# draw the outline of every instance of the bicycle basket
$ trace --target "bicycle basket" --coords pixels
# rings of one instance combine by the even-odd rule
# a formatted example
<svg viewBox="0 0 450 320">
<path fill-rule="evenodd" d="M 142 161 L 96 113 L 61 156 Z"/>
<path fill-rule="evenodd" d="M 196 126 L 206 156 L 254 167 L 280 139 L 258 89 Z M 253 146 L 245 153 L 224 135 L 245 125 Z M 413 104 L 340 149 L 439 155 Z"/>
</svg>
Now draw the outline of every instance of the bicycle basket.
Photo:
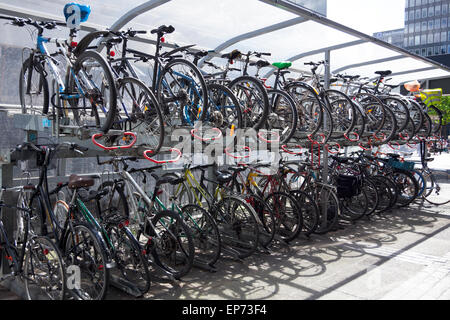
<svg viewBox="0 0 450 320">
<path fill-rule="evenodd" d="M 362 181 L 361 177 L 357 176 L 342 175 L 342 174 L 338 176 L 336 181 L 337 185 L 337 194 L 339 198 L 350 198 L 359 194 L 360 194 L 362 186 Z"/>
<path fill-rule="evenodd" d="M 398 169 L 409 171 L 413 170 L 415 165 L 415 163 L 414 162 L 406 161 L 403 162 L 395 160 L 396 159 L 389 159 L 388 163 L 388 166 Z"/>
</svg>

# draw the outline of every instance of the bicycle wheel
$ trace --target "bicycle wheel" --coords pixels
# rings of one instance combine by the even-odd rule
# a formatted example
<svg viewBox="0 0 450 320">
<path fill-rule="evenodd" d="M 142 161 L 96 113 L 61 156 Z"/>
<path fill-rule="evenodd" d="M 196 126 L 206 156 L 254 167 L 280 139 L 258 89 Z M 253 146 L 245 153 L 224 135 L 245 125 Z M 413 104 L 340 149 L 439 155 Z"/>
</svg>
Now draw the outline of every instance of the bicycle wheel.
<svg viewBox="0 0 450 320">
<path fill-rule="evenodd" d="M 284 241 L 289 242 L 298 237 L 303 227 L 303 220 L 301 212 L 297 203 L 296 198 L 286 193 L 280 192 L 273 192 L 266 197 L 265 201 L 269 206 L 274 215 L 274 217 L 276 224 L 276 232 Z"/>
<path fill-rule="evenodd" d="M 117 96 L 116 87 L 110 66 L 100 54 L 94 51 L 87 50 L 80 55 L 75 62 L 73 70 L 69 73 L 67 83 L 68 98 L 76 124 L 81 127 L 94 127 L 99 128 L 105 134 L 112 126 L 116 117 L 117 109 Z"/>
<path fill-rule="evenodd" d="M 441 185 L 438 181 L 438 178 L 434 175 L 432 171 L 427 171 L 423 172 L 423 179 L 424 177 L 426 187 L 422 196 L 426 201 L 434 205 L 444 205 L 450 203 L 450 199 L 448 195 L 448 191 L 444 191 Z"/>
<path fill-rule="evenodd" d="M 333 138 L 342 138 L 346 135 L 349 135 L 352 131 L 356 123 L 356 110 L 354 105 L 349 97 L 343 93 L 339 91 L 335 90 L 326 90 L 325 98 L 327 102 L 332 115 L 333 123 Z"/>
<path fill-rule="evenodd" d="M 377 188 L 375 183 L 369 178 L 364 178 L 362 188 L 364 189 L 367 196 L 368 205 L 367 210 L 365 214 L 366 215 L 368 216 L 374 213 L 378 207 L 378 204 L 380 200 L 379 192 Z"/>
<path fill-rule="evenodd" d="M 64 255 L 67 266 L 76 266 L 80 273 L 80 282 L 75 285 L 70 291 L 79 299 L 84 300 L 101 300 L 105 298 L 110 278 L 110 271 L 107 265 L 107 260 L 106 247 L 101 237 L 95 232 L 91 230 L 88 226 L 83 223 L 75 223 L 73 226 L 73 232 L 68 233 L 64 242 Z"/>
<path fill-rule="evenodd" d="M 305 138 L 309 135 L 314 135 L 319 130 L 322 125 L 323 119 L 323 107 L 319 97 L 315 90 L 312 87 L 305 83 L 299 82 L 291 82 L 284 89 L 293 99 L 296 105 L 298 117 L 298 124 L 296 132 L 293 136 L 300 138 Z"/>
<path fill-rule="evenodd" d="M 379 98 L 382 100 L 386 107 L 393 111 L 395 115 L 396 120 L 397 120 L 398 129 L 397 133 L 403 131 L 406 127 L 408 123 L 410 116 L 409 110 L 405 102 L 400 99 L 390 96 L 383 96 Z"/>
<path fill-rule="evenodd" d="M 47 114 L 49 107 L 49 86 L 44 73 L 44 68 L 41 62 L 31 56 L 25 60 L 20 71 L 19 82 L 19 96 L 23 115 L 29 113 Z"/>
<path fill-rule="evenodd" d="M 433 134 L 438 134 L 440 131 L 442 127 L 443 123 L 443 112 L 433 105 L 429 105 L 431 106 L 428 106 L 428 111 L 427 113 L 432 121 L 432 125 L 431 132 Z"/>
<path fill-rule="evenodd" d="M 185 205 L 181 210 L 181 214 L 183 219 L 190 229 L 193 237 L 195 250 L 195 260 L 207 265 L 214 266 L 221 254 L 221 239 L 218 226 L 212 217 L 205 209 L 193 204 Z"/>
<path fill-rule="evenodd" d="M 244 196 L 245 201 L 253 208 L 259 218 L 258 224 L 259 226 L 259 241 L 260 245 L 264 248 L 268 248 L 270 244 L 273 240 L 275 236 L 276 232 L 276 220 L 274 216 L 273 212 L 269 206 L 262 197 L 257 196 L 252 194 L 248 194 Z"/>
<path fill-rule="evenodd" d="M 389 209 L 393 208 L 397 202 L 399 196 L 399 192 L 398 188 L 396 184 L 390 176 L 388 179 L 388 177 L 380 175 L 377 175 L 376 178 L 380 179 L 385 183 L 386 183 L 392 195 L 392 197 L 390 197 L 391 201 L 389 205 Z"/>
<path fill-rule="evenodd" d="M 313 198 L 318 207 L 319 217 L 319 222 L 317 227 L 314 233 L 319 234 L 324 234 L 335 228 L 338 223 L 341 212 L 339 200 L 335 192 L 331 188 L 320 186 L 311 185 L 307 187 L 304 191 Z"/>
<path fill-rule="evenodd" d="M 353 98 L 356 103 L 358 103 L 360 112 L 363 113 L 364 122 L 366 126 L 362 132 L 371 135 L 374 133 L 378 133 L 382 128 L 385 121 L 386 115 L 385 108 L 382 102 L 375 96 L 371 94 L 367 93 L 357 93 Z"/>
<path fill-rule="evenodd" d="M 119 182 L 109 181 L 104 181 L 99 187 L 97 192 L 106 194 L 104 196 L 96 200 L 96 209 L 97 217 L 107 220 L 109 216 L 114 216 L 119 215 L 123 217 L 128 219 L 130 217 L 128 204 L 123 188 L 124 188 L 123 183 Z"/>
<path fill-rule="evenodd" d="M 343 198 L 339 199 L 343 207 L 342 214 L 344 217 L 352 221 L 355 221 L 363 217 L 368 212 L 369 206 L 369 200 L 366 191 L 363 187 L 358 195 L 352 196 L 353 197 Z"/>
<path fill-rule="evenodd" d="M 393 196 L 392 192 L 387 183 L 382 179 L 376 176 L 370 178 L 371 180 L 374 184 L 376 188 L 378 196 L 378 203 L 376 208 L 374 212 L 377 214 L 381 213 L 387 210 L 391 207 L 391 204 Z"/>
<path fill-rule="evenodd" d="M 293 100 L 288 93 L 280 90 L 267 90 L 270 106 L 270 112 L 268 118 L 266 122 L 266 129 L 276 131 L 280 134 L 280 144 L 286 143 L 291 139 L 294 134 L 297 127 L 297 123 L 298 119 L 297 109 Z"/>
<path fill-rule="evenodd" d="M 188 274 L 192 267 L 194 259 L 195 249 L 193 237 L 189 228 L 177 213 L 173 211 L 166 210 L 157 213 L 152 219 L 153 227 L 149 227 L 147 221 L 147 226 L 149 229 L 148 233 L 151 237 L 147 253 L 152 253 L 155 258 L 162 267 L 173 275 L 177 280 Z"/>
<path fill-rule="evenodd" d="M 118 110 L 118 122 L 122 124 L 125 120 L 124 126 L 127 130 L 141 134 L 139 143 L 147 146 L 153 151 L 153 155 L 158 153 L 164 141 L 164 127 L 162 113 L 158 102 L 155 96 L 144 83 L 137 79 L 128 77 L 118 80 L 118 98 L 120 108 Z"/>
<path fill-rule="evenodd" d="M 197 121 L 204 121 L 208 111 L 208 92 L 206 84 L 201 73 L 195 65 L 188 61 L 183 59 L 172 59 L 163 68 L 158 79 L 155 93 L 163 112 L 164 124 L 170 127 L 181 125 L 194 126 Z"/>
<path fill-rule="evenodd" d="M 28 248 L 24 262 L 24 283 L 27 298 L 30 300 L 34 297 L 56 300 L 63 300 L 65 296 L 66 282 L 65 266 L 60 252 L 56 246 L 49 238 L 40 236 L 31 238 L 28 243 Z"/>
<path fill-rule="evenodd" d="M 410 112 L 410 117 L 412 120 L 414 124 L 415 131 L 413 135 L 413 136 L 417 134 L 422 126 L 424 119 L 423 111 L 421 107 L 417 102 L 413 100 L 409 100 Z"/>
<path fill-rule="evenodd" d="M 217 205 L 215 210 L 211 213 L 215 219 L 220 231 L 223 245 L 229 247 L 236 251 L 239 258 L 243 259 L 253 254 L 257 249 L 259 242 L 259 229 L 255 211 L 253 209 L 248 203 L 240 198 L 233 196 L 229 196 L 220 201 Z"/>
<path fill-rule="evenodd" d="M 243 128 L 243 123 L 242 112 L 237 99 L 233 92 L 227 87 L 223 85 L 215 83 L 208 83 L 207 85 L 209 102 L 207 115 L 205 120 L 206 124 L 212 127 L 221 129 L 224 133 L 228 129 L 236 129 Z"/>
<path fill-rule="evenodd" d="M 307 236 L 311 235 L 317 229 L 319 222 L 320 217 L 319 214 L 319 210 L 317 205 L 314 201 L 314 199 L 304 192 L 299 190 L 294 190 L 289 193 L 294 196 L 297 200 L 298 206 L 301 212 L 303 223 L 303 228 L 302 232 Z"/>
<path fill-rule="evenodd" d="M 269 114 L 269 100 L 267 92 L 265 88 L 258 79 L 250 76 L 242 76 L 233 80 L 228 86 L 234 94 L 238 100 L 240 105 L 243 118 L 243 128 L 252 128 L 256 130 L 263 128 Z"/>
<path fill-rule="evenodd" d="M 402 171 L 396 170 L 391 175 L 393 180 L 398 188 L 399 194 L 396 205 L 397 208 L 404 207 L 408 205 L 416 199 L 419 191 L 419 187 L 418 183 L 413 174 L 407 171 Z"/>
<path fill-rule="evenodd" d="M 116 263 L 117 267 L 111 270 L 111 275 L 116 275 L 123 278 L 135 286 L 143 296 L 150 288 L 150 273 L 148 267 L 148 263 L 147 259 L 144 255 L 143 249 L 131 232 L 128 228 L 121 225 L 109 224 L 106 230 L 114 247 L 114 260 Z"/>
</svg>

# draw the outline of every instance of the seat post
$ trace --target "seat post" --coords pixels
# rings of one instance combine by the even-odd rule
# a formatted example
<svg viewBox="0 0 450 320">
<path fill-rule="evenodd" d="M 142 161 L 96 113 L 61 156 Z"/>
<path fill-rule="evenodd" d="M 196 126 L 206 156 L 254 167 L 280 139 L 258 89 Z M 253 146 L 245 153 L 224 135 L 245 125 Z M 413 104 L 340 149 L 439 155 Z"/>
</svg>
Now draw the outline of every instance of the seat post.
<svg viewBox="0 0 450 320">
<path fill-rule="evenodd" d="M 274 85 L 274 90 L 276 90 L 277 89 L 280 76 L 281 72 L 281 69 L 278 68 L 278 70 L 276 74 L 276 77 Z"/>
</svg>

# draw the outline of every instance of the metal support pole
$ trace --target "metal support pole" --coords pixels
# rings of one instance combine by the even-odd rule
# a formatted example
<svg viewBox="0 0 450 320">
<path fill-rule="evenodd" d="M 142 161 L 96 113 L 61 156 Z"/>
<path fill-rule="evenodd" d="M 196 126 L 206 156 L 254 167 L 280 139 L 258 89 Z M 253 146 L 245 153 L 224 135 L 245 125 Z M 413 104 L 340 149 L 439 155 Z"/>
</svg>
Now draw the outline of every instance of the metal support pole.
<svg viewBox="0 0 450 320">
<path fill-rule="evenodd" d="M 324 82 L 324 89 L 328 91 L 330 84 L 331 73 L 330 62 L 330 49 L 325 52 L 325 59 Z M 326 148 L 322 148 L 323 150 L 323 166 L 322 179 L 323 183 L 328 183 L 328 177 L 329 173 L 328 166 L 328 152 Z M 327 202 L 326 200 L 322 205 L 323 214 L 322 215 L 322 226 L 326 226 L 327 221 L 328 219 L 327 215 L 328 211 Z M 327 119 L 325 116 L 324 121 L 324 129 L 327 125 Z"/>
<path fill-rule="evenodd" d="M 1 216 L 0 218 L 2 221 L 8 237 L 12 237 L 14 229 L 14 220 L 13 218 L 15 213 L 13 209 L 4 207 L 1 210 Z M 1 180 L 1 187 L 13 187 L 13 164 L 2 164 L 0 170 Z M 8 265 L 8 262 L 3 253 L 2 258 L 2 267 L 0 271 L 0 277 L 9 274 L 11 271 Z M 3 195 L 3 201 L 8 204 L 15 204 L 14 195 L 10 192 L 5 192 Z"/>
</svg>

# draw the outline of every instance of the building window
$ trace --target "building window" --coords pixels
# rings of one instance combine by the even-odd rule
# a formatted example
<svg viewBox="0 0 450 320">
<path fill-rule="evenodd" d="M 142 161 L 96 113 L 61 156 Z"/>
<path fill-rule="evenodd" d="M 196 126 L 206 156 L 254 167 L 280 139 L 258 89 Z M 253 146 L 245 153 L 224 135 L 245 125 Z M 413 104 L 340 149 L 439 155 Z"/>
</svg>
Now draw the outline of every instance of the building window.
<svg viewBox="0 0 450 320">
<path fill-rule="evenodd" d="M 434 43 L 436 43 L 440 42 L 440 34 L 441 33 L 437 32 L 435 33 L 434 34 Z"/>
<path fill-rule="evenodd" d="M 409 33 L 414 33 L 414 24 L 410 24 L 409 27 Z"/>
<path fill-rule="evenodd" d="M 450 54 L 450 45 L 448 45 L 447 48 L 447 52 L 449 52 Z"/>
<path fill-rule="evenodd" d="M 440 47 L 439 46 L 435 46 L 434 50 L 434 54 L 437 55 L 439 55 L 440 51 Z"/>
<path fill-rule="evenodd" d="M 436 19 L 434 22 L 434 28 L 436 29 L 440 29 L 440 19 Z"/>
<path fill-rule="evenodd" d="M 435 16 L 440 16 L 441 14 L 441 7 L 442 6 L 438 5 L 436 6 L 435 7 Z"/>
<path fill-rule="evenodd" d="M 440 35 L 441 41 L 442 42 L 446 42 L 447 36 L 447 32 L 441 32 L 441 37 Z"/>
<path fill-rule="evenodd" d="M 421 25 L 418 21 L 415 25 L 415 33 L 417 33 L 421 31 Z"/>
<path fill-rule="evenodd" d="M 433 49 L 434 48 L 430 47 L 428 48 L 427 49 L 427 56 L 431 56 L 433 53 Z"/>
<path fill-rule="evenodd" d="M 421 28 L 422 32 L 428 31 L 427 30 L 427 24 L 425 20 L 423 23 L 422 21 Z"/>
<path fill-rule="evenodd" d="M 427 43 L 427 38 L 426 34 L 422 34 L 421 36 L 421 40 L 420 41 L 422 45 Z"/>
<path fill-rule="evenodd" d="M 433 20 L 429 20 L 431 21 L 428 21 L 428 30 L 433 30 L 433 26 L 434 26 Z"/>
<path fill-rule="evenodd" d="M 441 45 L 441 54 L 446 54 L 447 53 L 446 49 L 447 51 L 447 47 L 443 45 L 442 47 Z"/>
<path fill-rule="evenodd" d="M 447 29 L 447 18 L 442 18 L 441 23 L 441 28 L 445 29 L 446 27 Z"/>
<path fill-rule="evenodd" d="M 414 10 L 410 10 L 412 11 L 409 11 L 409 21 L 414 20 Z"/>
<path fill-rule="evenodd" d="M 447 15 L 448 13 L 448 4 L 442 4 L 442 15 Z"/>
<path fill-rule="evenodd" d="M 414 46 L 414 37 L 409 37 L 409 41 L 408 42 L 409 46 Z"/>
<path fill-rule="evenodd" d="M 429 44 L 433 43 L 433 34 L 431 33 L 428 34 L 428 39 L 427 43 Z"/>
<path fill-rule="evenodd" d="M 423 8 L 422 11 L 422 18 L 426 18 L 427 16 L 427 8 Z"/>
<path fill-rule="evenodd" d="M 420 37 L 418 34 L 416 37 L 415 35 L 414 45 L 416 46 L 420 45 Z"/>
<path fill-rule="evenodd" d="M 422 56 L 426 56 L 426 48 L 422 48 L 421 50 L 421 54 Z"/>
<path fill-rule="evenodd" d="M 404 41 L 404 46 L 405 48 L 408 47 L 408 40 L 405 36 Z"/>
<path fill-rule="evenodd" d="M 416 6 L 415 5 L 415 1 L 414 0 L 410 0 L 409 2 L 409 6 L 412 7 Z"/>
<path fill-rule="evenodd" d="M 434 7 L 429 7 L 428 10 L 428 17 L 433 17 L 434 15 Z"/>
</svg>

